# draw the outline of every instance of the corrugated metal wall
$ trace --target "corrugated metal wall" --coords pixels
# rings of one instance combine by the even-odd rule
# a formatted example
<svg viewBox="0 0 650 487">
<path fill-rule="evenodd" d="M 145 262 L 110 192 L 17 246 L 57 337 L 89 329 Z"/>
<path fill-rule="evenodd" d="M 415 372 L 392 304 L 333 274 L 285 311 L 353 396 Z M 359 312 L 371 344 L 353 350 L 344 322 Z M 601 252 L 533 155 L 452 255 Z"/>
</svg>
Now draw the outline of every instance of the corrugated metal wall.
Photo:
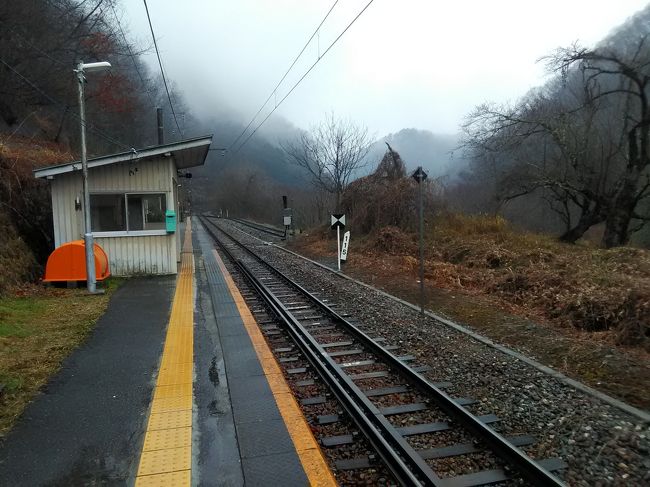
<svg viewBox="0 0 650 487">
<path fill-rule="evenodd" d="M 89 175 L 90 191 L 108 191 L 112 190 L 132 192 L 145 191 L 156 191 L 171 192 L 172 170 L 173 163 L 171 157 L 162 159 L 150 160 L 140 162 L 135 161 L 103 166 L 91 169 Z"/>
<path fill-rule="evenodd" d="M 96 241 L 108 254 L 111 271 L 114 275 L 155 274 L 163 274 L 176 273 L 177 253 L 177 243 L 174 235 L 96 237 Z M 94 168 L 89 171 L 89 180 L 90 192 L 142 192 L 153 191 L 166 193 L 167 209 L 177 209 L 173 196 L 173 176 L 176 172 L 172 158 L 163 158 L 155 160 L 126 162 Z M 83 238 L 83 211 L 75 210 L 75 198 L 83 203 L 82 182 L 81 170 L 57 176 L 51 181 L 55 244 L 57 247 L 66 242 Z"/>
<path fill-rule="evenodd" d="M 77 197 L 83 205 L 82 179 L 81 172 L 76 172 L 56 177 L 51 183 L 52 202 L 55 245 L 57 247 L 64 243 L 82 238 L 83 236 L 83 212 L 81 210 L 75 210 L 75 201 Z"/>
<path fill-rule="evenodd" d="M 157 274 L 173 274 L 177 272 L 176 252 L 174 235 L 163 235 L 161 236 L 114 237 L 98 237 L 94 240 L 102 247 L 109 257 L 110 269 L 112 274 L 118 276 Z"/>
</svg>

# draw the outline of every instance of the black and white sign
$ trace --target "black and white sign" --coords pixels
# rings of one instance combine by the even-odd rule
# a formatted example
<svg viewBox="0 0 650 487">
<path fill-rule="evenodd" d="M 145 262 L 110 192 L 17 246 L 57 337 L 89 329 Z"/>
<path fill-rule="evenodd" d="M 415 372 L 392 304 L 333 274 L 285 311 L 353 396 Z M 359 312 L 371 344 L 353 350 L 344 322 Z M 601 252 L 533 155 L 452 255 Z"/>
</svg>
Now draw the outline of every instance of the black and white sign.
<svg viewBox="0 0 650 487">
<path fill-rule="evenodd" d="M 419 183 L 420 183 L 427 179 L 428 175 L 427 174 L 422 168 L 421 166 L 416 169 L 412 175 L 413 178 Z"/>
<path fill-rule="evenodd" d="M 340 260 L 344 262 L 347 260 L 348 251 L 350 238 L 350 231 L 346 231 L 344 235 L 343 240 L 341 251 Z"/>
<path fill-rule="evenodd" d="M 331 217 L 331 227 L 332 229 L 341 228 L 341 229 L 345 227 L 345 215 L 343 214 L 332 214 Z"/>
</svg>

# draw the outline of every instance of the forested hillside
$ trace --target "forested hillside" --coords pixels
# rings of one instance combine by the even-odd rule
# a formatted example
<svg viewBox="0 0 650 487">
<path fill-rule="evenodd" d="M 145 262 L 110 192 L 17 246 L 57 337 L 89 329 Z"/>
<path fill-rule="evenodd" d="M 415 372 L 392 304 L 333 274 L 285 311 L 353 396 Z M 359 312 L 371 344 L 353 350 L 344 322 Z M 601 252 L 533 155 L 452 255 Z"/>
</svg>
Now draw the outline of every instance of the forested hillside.
<svg viewBox="0 0 650 487">
<path fill-rule="evenodd" d="M 485 103 L 468 116 L 464 125 L 464 144 L 473 163 L 463 182 L 455 187 L 456 199 L 463 210 L 501 212 L 527 227 L 555 232 L 565 242 L 575 242 L 591 232 L 605 247 L 624 245 L 632 240 L 647 245 L 650 240 L 642 232 L 650 216 L 648 201 L 650 194 L 650 110 L 648 103 L 650 84 L 650 7 L 647 7 L 593 48 L 576 45 L 559 48 L 544 59 L 551 76 L 546 84 L 531 91 L 514 104 L 504 105 Z"/>
<path fill-rule="evenodd" d="M 155 143 L 155 107 L 163 103 L 161 80 L 149 73 L 139 57 L 143 48 L 130 44 L 120 21 L 119 6 L 112 2 L 80 2 L 72 0 L 25 0 L 20 2 L 3 2 L 0 8 L 0 76 L 2 80 L 0 91 L 0 127 L 9 134 L 28 136 L 76 149 L 79 131 L 77 85 L 73 70 L 78 62 L 109 61 L 113 67 L 110 73 L 89 77 L 86 86 L 89 153 L 98 154 Z"/>
<path fill-rule="evenodd" d="M 333 209 L 336 194 L 323 190 L 304 168 L 292 163 L 283 147 L 284 142 L 315 133 L 310 129 L 301 129 L 277 114 L 255 136 L 238 138 L 246 125 L 239 116 L 196 119 L 170 79 L 168 88 L 178 116 L 173 119 L 162 78 L 146 66 L 142 55 L 152 51 L 152 44 L 133 42 L 119 1 L 28 0 L 0 4 L 0 162 L 3 168 L 1 218 L 14 228 L 3 236 L 13 248 L 31 247 L 32 255 L 23 261 L 42 262 L 52 244 L 49 228 L 49 198 L 46 185 L 32 180 L 31 170 L 38 165 L 63 161 L 78 156 L 79 130 L 77 82 L 73 70 L 78 62 L 110 61 L 113 70 L 88 77 L 86 87 L 89 155 L 98 155 L 156 144 L 156 107 L 164 106 L 166 140 L 214 132 L 213 145 L 205 167 L 193 169 L 194 179 L 186 181 L 187 197 L 196 209 L 229 211 L 236 215 L 279 223 L 283 195 L 288 195 L 300 228 L 323 223 Z M 592 49 L 569 45 L 547 54 L 548 82 L 507 106 L 487 102 L 468 115 L 459 137 L 409 127 L 376 139 L 362 150 L 366 157 L 336 191 L 343 191 L 357 177 L 370 174 L 385 154 L 387 141 L 401 156 L 407 173 L 422 164 L 435 182 L 439 204 L 460 212 L 498 214 L 525 229 L 548 232 L 569 243 L 588 238 L 607 247 L 629 244 L 650 246 L 650 232 L 645 224 L 650 217 L 650 111 L 648 105 L 650 46 L 647 41 L 650 8 L 644 9 Z M 354 206 L 354 193 L 344 199 Z M 323 175 L 333 168 L 322 165 Z"/>
<path fill-rule="evenodd" d="M 163 104 L 163 89 L 160 78 L 150 73 L 140 59 L 143 48 L 130 43 L 121 23 L 119 5 L 112 1 L 91 2 L 70 0 L 0 2 L 0 169 L 0 220 L 5 231 L 0 234 L 0 253 L 3 257 L 1 289 L 25 278 L 39 276 L 38 263 L 42 264 L 52 248 L 50 197 L 47 183 L 33 179 L 32 168 L 62 162 L 78 157 L 79 137 L 79 113 L 77 80 L 73 70 L 79 62 L 109 61 L 113 66 L 111 72 L 88 76 L 86 85 L 87 143 L 89 156 L 106 154 L 154 144 L 156 140 L 156 107 Z M 192 118 L 183 106 L 182 97 L 172 92 L 177 110 L 184 113 L 185 130 L 191 129 Z M 169 130 L 174 123 L 166 112 L 167 137 L 171 140 L 181 138 L 177 130 Z"/>
</svg>

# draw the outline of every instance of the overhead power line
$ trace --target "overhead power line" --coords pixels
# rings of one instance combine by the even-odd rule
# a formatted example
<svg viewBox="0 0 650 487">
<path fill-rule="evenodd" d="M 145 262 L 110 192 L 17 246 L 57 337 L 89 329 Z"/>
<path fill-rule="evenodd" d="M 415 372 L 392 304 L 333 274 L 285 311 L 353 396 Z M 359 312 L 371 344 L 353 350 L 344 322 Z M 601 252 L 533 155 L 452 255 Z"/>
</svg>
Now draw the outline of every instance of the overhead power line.
<svg viewBox="0 0 650 487">
<path fill-rule="evenodd" d="M 173 116 L 176 126 L 182 137 L 182 131 L 179 124 L 174 108 L 171 98 L 163 67 L 154 32 L 146 0 L 143 0 L 149 24 L 160 68 L 163 81 L 167 96 Z"/>
<path fill-rule="evenodd" d="M 12 36 L 15 37 L 20 37 L 21 41 L 26 44 L 34 50 L 53 62 L 62 66 L 68 67 L 70 65 L 60 60 L 55 58 L 35 45 L 23 36 L 23 35 L 16 31 L 15 27 L 9 27 L 9 29 L 12 33 Z M 12 37 L 8 37 L 11 42 Z"/>
<path fill-rule="evenodd" d="M 147 94 L 151 103 L 155 108 L 156 104 L 150 91 L 148 88 L 140 69 L 135 56 L 132 51 L 131 46 L 127 39 L 114 6 L 111 2 L 110 6 L 116 21 L 119 30 L 122 36 L 130 57 L 134 65 L 136 71 L 138 75 L 144 90 Z"/>
<path fill-rule="evenodd" d="M 308 75 L 320 61 L 344 35 L 349 29 L 367 9 L 372 4 L 374 0 L 370 0 L 345 28 L 309 68 L 278 103 L 276 103 L 273 109 L 269 113 L 256 127 L 244 141 L 235 151 L 232 156 L 236 155 L 246 144 L 275 111 L 291 94 L 297 87 Z"/>
<path fill-rule="evenodd" d="M 277 91 L 277 90 L 294 66 L 318 32 L 334 8 L 337 4 L 339 0 L 336 0 L 332 5 L 326 14 L 310 37 L 277 84 L 268 97 L 244 129 L 234 141 L 229 146 L 229 150 L 236 145 L 236 144 L 251 126 L 257 117 Z"/>
<path fill-rule="evenodd" d="M 0 57 L 0 63 L 5 66 L 24 81 L 28 85 L 34 90 L 50 101 L 52 103 L 66 110 L 70 107 L 69 106 L 55 99 L 45 92 L 31 81 L 2 59 Z M 99 136 L 117 146 L 117 147 L 129 149 L 130 147 L 108 135 L 106 133 L 95 126 L 86 122 L 86 128 L 94 132 Z M 81 119 L 80 115 L 73 112 L 71 112 L 74 117 L 78 119 Z"/>
</svg>

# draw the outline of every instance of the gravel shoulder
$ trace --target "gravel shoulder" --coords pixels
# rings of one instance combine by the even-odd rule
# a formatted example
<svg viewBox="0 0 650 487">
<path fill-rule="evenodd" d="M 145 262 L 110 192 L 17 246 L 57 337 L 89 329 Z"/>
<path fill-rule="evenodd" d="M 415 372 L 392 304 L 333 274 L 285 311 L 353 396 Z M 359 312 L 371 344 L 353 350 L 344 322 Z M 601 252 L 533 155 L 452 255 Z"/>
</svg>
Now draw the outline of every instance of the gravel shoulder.
<svg viewBox="0 0 650 487">
<path fill-rule="evenodd" d="M 647 351 L 637 347 L 626 347 L 613 345 L 607 332 L 590 332 L 559 326 L 501 299 L 458 289 L 443 289 L 433 286 L 430 280 L 425 277 L 426 291 L 425 295 L 426 307 L 438 314 L 491 339 L 496 342 L 513 349 L 589 386 L 644 410 L 650 410 L 650 356 Z M 403 257 L 379 254 L 372 256 L 354 254 L 343 270 L 347 275 L 412 303 L 419 303 L 419 287 L 416 270 L 411 267 L 404 267 Z M 330 248 L 325 245 L 315 245 L 313 241 L 295 239 L 289 246 L 292 250 L 331 267 L 335 265 Z"/>
<path fill-rule="evenodd" d="M 570 465 L 562 477 L 571 485 L 646 485 L 650 480 L 650 429 L 648 424 L 566 384 L 515 358 L 504 354 L 428 317 L 422 322 L 417 312 L 359 284 L 338 278 L 330 272 L 276 248 L 257 242 L 256 250 L 290 276 L 304 283 L 306 287 L 337 303 L 357 321 L 379 336 L 384 336 L 388 342 L 400 345 L 418 357 L 418 362 L 432 366 L 432 371 L 425 374 L 433 381 L 452 381 L 451 393 L 458 396 L 475 398 L 480 402 L 471 410 L 476 414 L 494 413 L 501 418 L 499 429 L 504 434 L 529 433 L 539 438 L 536 444 L 526 449 L 527 453 L 536 458 L 559 456 Z"/>
</svg>

